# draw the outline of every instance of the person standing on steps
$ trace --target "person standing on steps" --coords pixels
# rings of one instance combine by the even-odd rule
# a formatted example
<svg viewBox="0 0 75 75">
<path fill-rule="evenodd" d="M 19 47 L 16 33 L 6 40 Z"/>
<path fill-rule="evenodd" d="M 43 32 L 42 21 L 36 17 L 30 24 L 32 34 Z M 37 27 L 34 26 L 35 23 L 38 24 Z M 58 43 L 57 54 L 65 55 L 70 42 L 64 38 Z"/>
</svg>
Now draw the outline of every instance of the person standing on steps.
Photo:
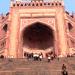
<svg viewBox="0 0 75 75">
<path fill-rule="evenodd" d="M 43 56 L 42 52 L 40 55 L 39 53 L 39 60 L 42 61 L 43 57 Z"/>
<path fill-rule="evenodd" d="M 62 71 L 62 75 L 68 75 L 68 71 L 64 70 Z"/>
<path fill-rule="evenodd" d="M 62 70 L 66 70 L 66 65 L 64 63 L 62 66 Z"/>
<path fill-rule="evenodd" d="M 49 54 L 47 58 L 48 60 L 49 63 L 51 60 L 51 56 Z"/>
<path fill-rule="evenodd" d="M 62 66 L 62 70 L 61 74 L 64 75 L 68 75 L 68 71 L 66 69 L 66 65 L 64 63 Z"/>
</svg>

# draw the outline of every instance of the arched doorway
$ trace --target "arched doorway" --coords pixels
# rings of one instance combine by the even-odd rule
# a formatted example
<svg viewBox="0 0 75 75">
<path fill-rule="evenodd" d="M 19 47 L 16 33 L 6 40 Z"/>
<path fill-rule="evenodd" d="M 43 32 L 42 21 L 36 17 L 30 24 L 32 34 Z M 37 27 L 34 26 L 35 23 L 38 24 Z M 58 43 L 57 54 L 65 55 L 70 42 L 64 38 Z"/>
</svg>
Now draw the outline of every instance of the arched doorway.
<svg viewBox="0 0 75 75">
<path fill-rule="evenodd" d="M 22 32 L 22 37 L 23 47 L 27 48 L 31 50 L 32 49 L 33 50 L 37 50 L 42 51 L 40 50 L 46 51 L 48 49 L 54 49 L 54 36 L 52 28 L 51 28 L 47 25 L 39 22 L 35 22 L 37 23 L 34 23 L 24 28 Z"/>
</svg>

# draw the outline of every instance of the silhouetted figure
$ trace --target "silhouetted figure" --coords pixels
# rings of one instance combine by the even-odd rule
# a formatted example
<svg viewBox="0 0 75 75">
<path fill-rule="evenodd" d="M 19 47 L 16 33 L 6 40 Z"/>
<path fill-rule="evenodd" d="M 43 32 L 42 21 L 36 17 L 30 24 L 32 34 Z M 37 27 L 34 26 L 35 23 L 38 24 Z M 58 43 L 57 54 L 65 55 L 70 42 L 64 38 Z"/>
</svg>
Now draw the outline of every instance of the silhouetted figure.
<svg viewBox="0 0 75 75">
<path fill-rule="evenodd" d="M 66 65 L 64 63 L 62 66 L 62 70 L 66 70 Z"/>
<path fill-rule="evenodd" d="M 29 61 L 30 57 L 30 54 L 28 52 L 27 54 L 27 58 Z"/>
<path fill-rule="evenodd" d="M 39 54 L 39 60 L 41 61 L 43 57 L 43 54 L 41 54 L 43 53 Z"/>
<path fill-rule="evenodd" d="M 54 58 L 54 55 L 52 53 L 51 55 L 51 60 L 55 59 Z"/>
<path fill-rule="evenodd" d="M 59 61 L 60 60 L 60 56 L 57 56 L 57 60 Z"/>
<path fill-rule="evenodd" d="M 39 54 L 35 53 L 36 54 L 33 54 L 34 61 L 38 61 L 39 57 Z"/>
<path fill-rule="evenodd" d="M 28 56 L 27 55 L 26 51 L 24 54 L 24 57 Z"/>
<path fill-rule="evenodd" d="M 68 72 L 65 70 L 63 70 L 62 73 L 62 75 L 68 75 Z"/>
<path fill-rule="evenodd" d="M 31 58 L 33 58 L 33 53 L 31 53 Z"/>
<path fill-rule="evenodd" d="M 2 59 L 4 59 L 4 56 L 2 54 L 0 57 Z"/>
<path fill-rule="evenodd" d="M 48 62 L 50 62 L 51 58 L 49 54 L 48 56 L 47 59 L 48 57 Z"/>
<path fill-rule="evenodd" d="M 62 75 L 68 75 L 68 72 L 66 70 L 66 65 L 64 63 L 62 66 Z"/>
<path fill-rule="evenodd" d="M 28 55 L 28 59 L 31 59 L 32 57 L 30 53 Z"/>
<path fill-rule="evenodd" d="M 69 53 L 67 56 L 68 57 L 70 57 Z"/>
<path fill-rule="evenodd" d="M 46 53 L 46 58 L 48 58 L 48 53 Z"/>
</svg>

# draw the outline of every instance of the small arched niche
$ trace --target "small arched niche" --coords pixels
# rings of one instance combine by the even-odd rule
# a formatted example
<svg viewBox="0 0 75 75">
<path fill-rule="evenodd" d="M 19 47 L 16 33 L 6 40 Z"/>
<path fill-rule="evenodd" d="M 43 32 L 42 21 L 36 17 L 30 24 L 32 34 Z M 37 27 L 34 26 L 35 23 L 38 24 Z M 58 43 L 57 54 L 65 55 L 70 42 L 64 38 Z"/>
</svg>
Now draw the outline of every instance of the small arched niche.
<svg viewBox="0 0 75 75">
<path fill-rule="evenodd" d="M 70 23 L 68 23 L 68 28 L 70 32 L 73 28 L 72 24 Z"/>
<path fill-rule="evenodd" d="M 3 29 L 6 33 L 7 32 L 8 26 L 6 23 L 3 27 Z"/>
</svg>

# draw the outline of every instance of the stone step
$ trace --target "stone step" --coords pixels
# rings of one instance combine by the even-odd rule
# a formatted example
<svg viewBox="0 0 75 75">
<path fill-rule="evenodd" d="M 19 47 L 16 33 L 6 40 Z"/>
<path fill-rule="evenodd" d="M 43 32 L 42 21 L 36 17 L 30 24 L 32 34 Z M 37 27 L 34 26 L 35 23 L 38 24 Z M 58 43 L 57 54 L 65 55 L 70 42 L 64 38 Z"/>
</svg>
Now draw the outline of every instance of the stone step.
<svg viewBox="0 0 75 75">
<path fill-rule="evenodd" d="M 66 64 L 67 69 L 69 73 L 69 75 L 75 75 L 75 61 L 74 63 L 75 59 L 74 61 L 75 57 L 73 58 L 66 58 L 68 59 L 63 58 L 58 61 L 57 59 L 54 60 L 50 62 L 47 62 L 47 59 L 45 59 L 42 61 L 36 61 L 24 59 L 4 59 L 0 60 L 0 75 L 61 75 L 61 68 L 63 63 Z"/>
</svg>

